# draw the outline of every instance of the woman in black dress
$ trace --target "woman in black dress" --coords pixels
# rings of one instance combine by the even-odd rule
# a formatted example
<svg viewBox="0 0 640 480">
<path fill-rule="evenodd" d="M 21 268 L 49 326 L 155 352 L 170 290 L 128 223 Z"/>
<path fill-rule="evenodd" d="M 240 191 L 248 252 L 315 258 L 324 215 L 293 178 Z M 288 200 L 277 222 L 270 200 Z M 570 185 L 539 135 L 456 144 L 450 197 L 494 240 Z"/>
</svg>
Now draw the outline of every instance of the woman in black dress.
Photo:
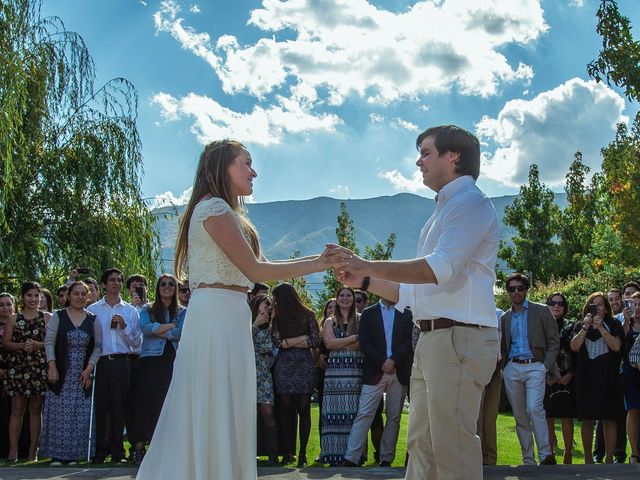
<svg viewBox="0 0 640 480">
<path fill-rule="evenodd" d="M 295 416 L 299 418 L 300 446 L 297 466 L 302 467 L 307 463 L 306 450 L 311 427 L 311 397 L 315 384 L 315 366 L 311 350 L 319 346 L 319 329 L 314 312 L 304 305 L 292 285 L 283 282 L 272 290 L 275 313 L 272 325 L 272 336 L 274 346 L 279 349 L 274 365 L 274 383 L 278 415 L 278 429 L 281 441 L 281 449 L 284 453 L 283 463 L 289 463 L 292 459 L 291 453 L 295 444 Z"/>
<path fill-rule="evenodd" d="M 576 415 L 576 403 L 574 379 L 576 358 L 576 353 L 571 350 L 570 343 L 573 336 L 574 324 L 565 318 L 568 310 L 568 303 L 566 298 L 560 291 L 550 295 L 546 301 L 557 323 L 560 337 L 560 349 L 555 362 L 560 377 L 548 376 L 544 400 L 544 404 L 549 432 L 549 439 L 553 451 L 557 445 L 557 439 L 555 433 L 555 419 L 559 418 L 561 422 L 564 449 L 563 464 L 572 464 L 572 449 L 574 432 L 573 419 Z"/>
<path fill-rule="evenodd" d="M 610 305 L 605 295 L 601 292 L 595 292 L 589 296 L 582 310 L 584 320 L 575 324 L 571 346 L 572 351 L 578 352 L 575 377 L 577 406 L 577 416 L 582 422 L 582 440 L 585 459 L 585 463 L 594 463 L 592 452 L 593 432 L 595 420 L 600 420 L 604 426 L 605 448 L 605 463 L 612 463 L 616 437 L 616 413 L 622 400 L 622 393 L 618 384 L 618 375 L 621 359 L 621 346 L 624 334 L 621 323 L 613 318 Z"/>
</svg>

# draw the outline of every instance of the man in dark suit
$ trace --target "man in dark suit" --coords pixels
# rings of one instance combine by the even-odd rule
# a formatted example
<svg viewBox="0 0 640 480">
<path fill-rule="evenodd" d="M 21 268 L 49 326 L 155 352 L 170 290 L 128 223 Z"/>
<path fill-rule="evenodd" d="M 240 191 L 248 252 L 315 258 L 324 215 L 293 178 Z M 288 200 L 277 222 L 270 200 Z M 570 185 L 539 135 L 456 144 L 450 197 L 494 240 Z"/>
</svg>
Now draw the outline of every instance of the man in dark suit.
<svg viewBox="0 0 640 480">
<path fill-rule="evenodd" d="M 506 287 L 512 302 L 512 307 L 501 317 L 502 347 L 502 359 L 507 362 L 503 372 L 505 389 L 511 405 L 516 423 L 516 429 L 522 452 L 524 465 L 535 465 L 534 448 L 532 434 L 535 438 L 540 464 L 555 464 L 556 460 L 550 447 L 546 416 L 543 404 L 546 382 L 546 375 L 555 367 L 555 360 L 559 350 L 559 336 L 557 324 L 548 306 L 528 301 L 526 297 L 529 285 L 529 278 L 519 273 L 514 273 L 507 278 Z"/>
<path fill-rule="evenodd" d="M 378 303 L 367 308 L 362 312 L 359 329 L 358 340 L 364 356 L 362 388 L 359 404 L 358 414 L 353 424 L 342 466 L 358 466 L 367 442 L 367 434 L 383 394 L 386 393 L 386 421 L 380 447 L 380 466 L 391 466 L 395 454 L 402 410 L 408 388 L 412 362 L 412 331 L 413 325 L 411 313 L 408 309 L 401 313 L 395 309 L 392 302 L 382 299 Z"/>
</svg>

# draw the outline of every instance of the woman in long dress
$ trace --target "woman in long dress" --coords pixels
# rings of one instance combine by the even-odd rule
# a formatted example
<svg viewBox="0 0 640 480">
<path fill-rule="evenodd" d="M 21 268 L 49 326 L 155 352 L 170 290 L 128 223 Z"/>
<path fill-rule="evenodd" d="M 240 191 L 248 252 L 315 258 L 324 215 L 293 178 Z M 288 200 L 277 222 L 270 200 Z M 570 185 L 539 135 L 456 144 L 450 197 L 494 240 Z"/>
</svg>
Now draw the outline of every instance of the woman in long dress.
<svg viewBox="0 0 640 480">
<path fill-rule="evenodd" d="M 173 377 L 151 444 L 138 473 L 137 480 L 206 480 L 213 479 L 253 480 L 257 479 L 256 456 L 256 374 L 249 308 L 246 297 L 254 282 L 290 278 L 324 270 L 331 266 L 324 256 L 314 256 L 274 263 L 269 262 L 261 255 L 257 232 L 247 218 L 243 209 L 242 197 L 252 195 L 255 172 L 249 152 L 239 142 L 225 140 L 214 142 L 206 146 L 200 158 L 191 197 L 182 219 L 176 247 L 175 273 L 180 281 L 185 277 L 187 263 L 189 284 L 192 293 L 175 362 Z"/>
</svg>

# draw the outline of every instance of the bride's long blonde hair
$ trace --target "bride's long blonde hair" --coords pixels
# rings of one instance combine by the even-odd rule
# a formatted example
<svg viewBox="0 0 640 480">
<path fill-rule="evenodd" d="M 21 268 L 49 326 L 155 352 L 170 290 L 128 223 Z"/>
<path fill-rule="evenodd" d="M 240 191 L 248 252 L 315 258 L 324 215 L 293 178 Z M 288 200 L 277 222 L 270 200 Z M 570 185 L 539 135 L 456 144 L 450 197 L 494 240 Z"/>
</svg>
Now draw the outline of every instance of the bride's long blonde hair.
<svg viewBox="0 0 640 480">
<path fill-rule="evenodd" d="M 185 265 L 188 258 L 188 231 L 194 208 L 203 197 L 210 196 L 221 198 L 227 202 L 238 216 L 243 230 L 256 257 L 260 257 L 260 248 L 258 235 L 256 230 L 244 213 L 243 204 L 243 198 L 232 193 L 230 176 L 228 172 L 230 167 L 242 150 L 247 150 L 240 142 L 226 139 L 209 143 L 204 149 L 200 157 L 195 177 L 192 193 L 180 223 L 179 231 L 176 243 L 174 265 L 175 275 L 181 283 L 186 279 Z"/>
</svg>

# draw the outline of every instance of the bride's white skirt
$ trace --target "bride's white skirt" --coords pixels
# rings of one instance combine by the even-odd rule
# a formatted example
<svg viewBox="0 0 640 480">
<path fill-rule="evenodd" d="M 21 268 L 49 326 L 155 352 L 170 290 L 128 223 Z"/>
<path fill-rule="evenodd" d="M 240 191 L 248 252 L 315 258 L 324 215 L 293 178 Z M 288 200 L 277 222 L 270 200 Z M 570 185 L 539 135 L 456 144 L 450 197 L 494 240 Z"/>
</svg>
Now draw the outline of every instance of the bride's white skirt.
<svg viewBox="0 0 640 480">
<path fill-rule="evenodd" d="M 251 316 L 245 295 L 234 291 L 202 287 L 193 291 L 187 312 L 174 366 L 173 376 L 151 444 L 137 475 L 136 480 L 256 480 L 256 380 L 254 351 L 251 333 Z"/>
</svg>

